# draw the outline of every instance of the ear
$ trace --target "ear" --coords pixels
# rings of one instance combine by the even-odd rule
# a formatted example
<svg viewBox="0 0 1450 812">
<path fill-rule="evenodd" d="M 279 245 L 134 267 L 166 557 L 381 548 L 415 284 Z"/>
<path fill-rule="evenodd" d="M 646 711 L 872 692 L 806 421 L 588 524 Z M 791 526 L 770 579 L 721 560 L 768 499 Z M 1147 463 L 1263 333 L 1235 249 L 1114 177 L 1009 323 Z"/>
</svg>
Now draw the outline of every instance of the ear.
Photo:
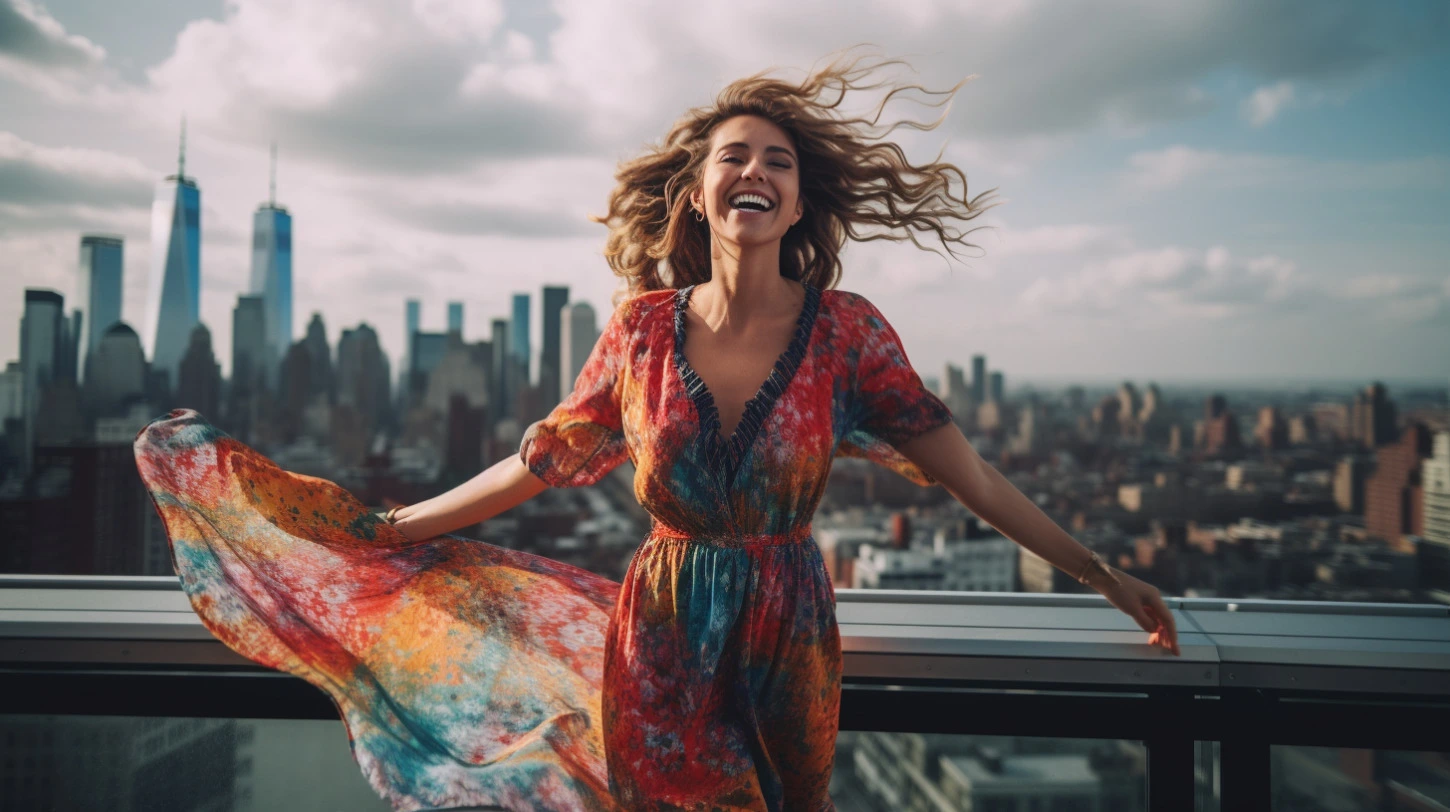
<svg viewBox="0 0 1450 812">
<path fill-rule="evenodd" d="M 704 213 L 703 196 L 702 188 L 698 184 L 689 192 L 688 197 L 692 210 Z"/>
</svg>

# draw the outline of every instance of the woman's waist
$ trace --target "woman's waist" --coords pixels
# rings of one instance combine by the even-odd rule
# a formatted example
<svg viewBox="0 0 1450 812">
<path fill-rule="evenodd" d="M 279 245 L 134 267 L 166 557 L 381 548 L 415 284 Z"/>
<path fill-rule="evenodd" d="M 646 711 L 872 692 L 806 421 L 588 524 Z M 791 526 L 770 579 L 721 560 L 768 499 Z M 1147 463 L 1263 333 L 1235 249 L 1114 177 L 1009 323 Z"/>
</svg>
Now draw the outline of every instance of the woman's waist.
<svg viewBox="0 0 1450 812">
<path fill-rule="evenodd" d="M 706 530 L 702 529 L 688 530 L 677 528 L 656 520 L 649 531 L 648 538 L 685 541 L 714 546 L 737 547 L 784 545 L 798 545 L 812 541 L 812 526 L 808 524 L 776 532 L 743 532 L 732 530 Z"/>
</svg>

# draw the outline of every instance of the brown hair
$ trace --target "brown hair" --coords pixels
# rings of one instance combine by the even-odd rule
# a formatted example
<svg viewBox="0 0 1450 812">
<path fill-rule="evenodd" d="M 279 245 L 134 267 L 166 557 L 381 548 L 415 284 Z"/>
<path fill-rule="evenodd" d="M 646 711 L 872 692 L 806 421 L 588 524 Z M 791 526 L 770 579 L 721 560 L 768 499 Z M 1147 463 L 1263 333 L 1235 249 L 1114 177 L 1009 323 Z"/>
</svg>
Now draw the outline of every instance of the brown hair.
<svg viewBox="0 0 1450 812">
<path fill-rule="evenodd" d="M 731 83 L 720 92 L 713 105 L 692 109 L 673 126 L 663 142 L 619 166 L 605 217 L 590 217 L 611 229 L 604 253 L 613 271 L 627 282 L 627 295 L 707 281 L 711 275 L 709 228 L 690 215 L 688 193 L 700 181 L 710 138 L 716 125 L 737 115 L 759 115 L 787 132 L 797 151 L 804 216 L 781 240 L 781 275 L 823 288 L 834 287 L 841 275 L 839 254 L 846 239 L 908 241 L 925 249 L 918 235 L 930 232 L 953 257 L 953 245 L 978 248 L 965 240 L 969 233 L 945 221 L 971 221 L 987 208 L 994 189 L 968 198 L 965 174 L 954 165 L 937 160 L 919 166 L 909 163 L 899 145 L 883 139 L 898 127 L 932 131 L 946 114 L 931 122 L 901 121 L 886 127 L 879 123 L 884 107 L 899 94 L 913 90 L 942 99 L 925 103 L 936 108 L 946 104 L 967 79 L 944 92 L 868 79 L 881 68 L 904 63 L 899 60 L 871 60 L 846 53 L 796 84 L 769 77 L 769 70 Z M 839 110 L 848 92 L 891 88 L 868 116 L 850 117 Z M 952 194 L 953 180 L 960 182 L 961 197 Z"/>
</svg>

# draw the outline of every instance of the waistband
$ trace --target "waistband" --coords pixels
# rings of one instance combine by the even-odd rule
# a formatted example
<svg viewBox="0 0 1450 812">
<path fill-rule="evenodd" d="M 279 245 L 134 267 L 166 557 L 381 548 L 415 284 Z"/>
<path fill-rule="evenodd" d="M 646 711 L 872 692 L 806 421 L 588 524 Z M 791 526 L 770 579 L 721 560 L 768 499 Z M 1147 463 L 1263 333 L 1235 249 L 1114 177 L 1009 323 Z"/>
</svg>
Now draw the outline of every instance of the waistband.
<svg viewBox="0 0 1450 812">
<path fill-rule="evenodd" d="M 782 533 L 738 534 L 723 535 L 716 533 L 707 534 L 695 533 L 688 533 L 658 522 L 654 522 L 649 533 L 649 538 L 680 540 L 715 546 L 736 547 L 802 544 L 812 538 L 812 524 L 794 528 Z"/>
</svg>

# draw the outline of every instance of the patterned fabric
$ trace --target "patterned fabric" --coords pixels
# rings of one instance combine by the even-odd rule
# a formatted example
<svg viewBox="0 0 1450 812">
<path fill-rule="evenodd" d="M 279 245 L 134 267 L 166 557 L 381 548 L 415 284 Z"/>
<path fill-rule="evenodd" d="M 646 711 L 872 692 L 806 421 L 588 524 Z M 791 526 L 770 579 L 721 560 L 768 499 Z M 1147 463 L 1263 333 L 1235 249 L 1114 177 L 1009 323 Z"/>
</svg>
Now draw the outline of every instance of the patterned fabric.
<svg viewBox="0 0 1450 812">
<path fill-rule="evenodd" d="M 398 809 L 497 804 L 513 810 L 832 810 L 828 789 L 837 731 L 842 662 L 832 586 L 809 526 L 835 455 L 865 457 L 925 486 L 935 482 L 894 447 L 952 418 L 912 370 L 894 330 L 864 297 L 809 286 L 793 339 L 729 436 L 723 438 L 712 394 L 684 357 L 684 315 L 692 288 L 644 293 L 616 308 L 567 399 L 525 433 L 519 457 L 538 477 L 557 488 L 592 484 L 626 459 L 634 461 L 634 494 L 655 520 L 619 584 L 546 558 L 449 536 L 411 543 L 329 482 L 286 473 L 186 411 L 158 421 L 137 436 L 137 461 L 171 535 L 176 568 L 197 612 L 219 639 L 254 660 L 301 676 L 329 693 L 341 709 L 357 760 L 373 786 Z"/>
</svg>

